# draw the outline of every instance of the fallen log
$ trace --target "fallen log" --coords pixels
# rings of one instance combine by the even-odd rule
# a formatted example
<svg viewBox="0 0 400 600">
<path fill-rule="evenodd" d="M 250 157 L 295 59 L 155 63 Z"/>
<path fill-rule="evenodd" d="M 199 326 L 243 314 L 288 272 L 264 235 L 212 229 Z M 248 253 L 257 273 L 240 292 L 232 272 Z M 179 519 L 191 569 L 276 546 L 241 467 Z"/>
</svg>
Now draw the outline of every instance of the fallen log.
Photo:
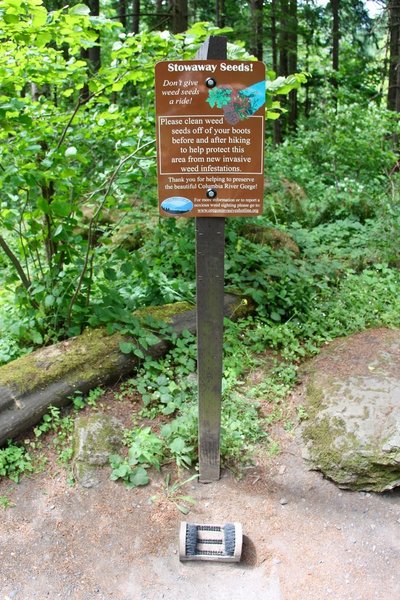
<svg viewBox="0 0 400 600">
<path fill-rule="evenodd" d="M 123 354 L 119 348 L 120 342 L 131 341 L 117 333 L 108 336 L 104 329 L 94 329 L 86 331 L 81 335 L 31 353 L 0 367 L 0 446 L 38 423 L 50 405 L 61 407 L 71 403 L 73 395 L 77 392 L 87 393 L 93 387 L 110 385 L 133 373 L 140 363 L 140 359 L 132 354 Z M 196 309 L 187 310 L 187 303 L 182 311 L 182 303 L 160 307 L 158 312 L 170 325 L 173 332 L 179 336 L 185 329 L 193 333 L 196 329 Z M 250 305 L 237 296 L 226 294 L 224 300 L 224 315 L 229 318 L 236 318 L 250 312 Z M 169 341 L 162 339 L 144 352 L 155 358 L 159 358 L 165 354 L 169 347 Z M 157 317 L 157 310 L 150 309 L 150 314 Z"/>
</svg>

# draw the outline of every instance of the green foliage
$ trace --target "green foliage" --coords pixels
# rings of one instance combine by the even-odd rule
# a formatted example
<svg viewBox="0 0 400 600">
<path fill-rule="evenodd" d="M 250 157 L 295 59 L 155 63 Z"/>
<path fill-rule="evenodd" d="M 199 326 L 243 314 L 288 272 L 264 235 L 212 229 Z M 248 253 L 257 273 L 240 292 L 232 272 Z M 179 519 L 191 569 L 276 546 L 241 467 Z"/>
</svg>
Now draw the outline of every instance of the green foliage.
<svg viewBox="0 0 400 600">
<path fill-rule="evenodd" d="M 60 427 L 71 431 L 73 424 L 71 417 L 61 417 L 61 408 L 53 406 L 49 406 L 48 411 L 43 417 L 41 423 L 34 428 L 34 433 L 37 439 L 48 433 L 57 431 Z"/>
<path fill-rule="evenodd" d="M 10 508 L 14 506 L 14 505 L 6 496 L 2 495 L 1 497 L 0 495 L 0 505 L 4 510 Z"/>
<path fill-rule="evenodd" d="M 270 217 L 282 223 L 298 221 L 308 227 L 351 217 L 362 222 L 388 210 L 390 174 L 397 160 L 392 138 L 392 134 L 399 132 L 399 123 L 393 113 L 370 103 L 366 108 L 358 104 L 342 105 L 337 110 L 332 106 L 326 106 L 305 122 L 299 125 L 297 135 L 272 152 L 267 152 L 267 167 L 270 200 L 266 208 Z"/>
<path fill-rule="evenodd" d="M 159 468 L 163 463 L 173 462 L 179 468 L 189 468 L 195 465 L 198 457 L 197 388 L 194 374 L 196 353 L 195 338 L 187 331 L 183 337 L 175 340 L 175 346 L 162 361 L 146 360 L 136 380 L 136 389 L 141 393 L 144 407 L 139 414 L 140 418 L 156 420 L 167 415 L 170 421 L 162 425 L 158 433 L 149 427 L 144 428 L 136 427 L 126 433 L 125 440 L 128 447 L 128 458 L 113 456 L 110 461 L 113 468 L 112 479 L 123 479 L 131 488 L 136 484 L 136 473 L 139 466 L 145 470 L 152 466 Z M 222 429 L 221 456 L 226 464 L 240 464 L 248 461 L 255 443 L 267 437 L 258 416 L 258 405 L 234 392 L 238 379 L 248 364 L 247 349 L 237 342 L 237 329 L 230 330 L 227 323 L 227 338 L 223 388 Z"/>
<path fill-rule="evenodd" d="M 114 480 L 122 479 L 128 487 L 135 487 L 145 485 L 149 482 L 147 471 L 150 467 L 154 467 L 159 470 L 161 466 L 161 461 L 163 457 L 161 440 L 152 432 L 150 427 L 146 427 L 134 432 L 127 433 L 125 440 L 129 447 L 127 460 L 118 455 L 114 455 L 110 456 L 110 463 L 112 467 L 111 479 Z"/>
<path fill-rule="evenodd" d="M 266 118 L 270 120 L 277 120 L 286 110 L 276 98 L 276 96 L 286 96 L 294 90 L 298 90 L 301 86 L 307 82 L 307 74 L 301 73 L 292 74 L 286 77 L 277 75 L 274 71 L 267 71 L 266 92 L 267 96 L 266 103 Z"/>
<path fill-rule="evenodd" d="M 162 498 L 166 498 L 168 501 L 173 503 L 182 514 L 186 515 L 191 511 L 188 505 L 193 505 L 196 501 L 189 495 L 181 494 L 181 488 L 198 477 L 197 473 L 183 481 L 179 480 L 172 482 L 170 474 L 168 473 L 165 478 L 164 483 L 163 495 L 156 495 L 151 498 L 152 502 L 158 501 Z"/>
<path fill-rule="evenodd" d="M 132 213 L 132 195 L 146 198 L 134 212 L 138 225 L 143 221 L 143 213 L 154 206 L 155 163 L 153 66 L 159 59 L 190 59 L 207 36 L 230 31 L 216 28 L 205 22 L 196 23 L 186 33 L 177 35 L 144 31 L 134 36 L 123 33 L 119 24 L 112 20 L 90 16 L 89 10 L 83 3 L 49 12 L 39 0 L 28 0 L 22 4 L 13 0 L 2 0 L 0 12 L 0 185 L 2 189 L 0 249 L 9 265 L 2 273 L 3 283 L 14 297 L 13 333 L 0 344 L 0 359 L 4 362 L 33 347 L 80 333 L 85 326 L 126 320 L 127 314 L 140 306 L 193 298 L 193 286 L 176 259 L 163 271 L 169 255 L 159 258 L 159 264 L 147 260 L 148 246 L 139 255 L 112 244 L 113 229 Z M 82 59 L 82 52 L 97 45 L 100 38 L 103 44 L 101 69 L 94 73 L 89 62 Z M 271 82 L 272 93 L 286 93 L 301 80 L 296 76 L 290 81 Z M 228 52 L 231 59 L 249 59 L 242 44 L 229 44 Z M 160 240 L 165 231 L 174 232 L 173 220 L 160 228 Z M 164 248 L 173 241 L 172 234 L 167 242 L 161 241 Z M 133 350 L 142 359 L 142 348 Z M 122 351 L 127 352 L 134 348 L 123 345 Z"/>
<path fill-rule="evenodd" d="M 22 474 L 33 472 L 34 469 L 31 456 L 24 447 L 9 442 L 7 446 L 3 449 L 0 449 L 0 477 L 6 477 L 15 482 L 18 483 Z"/>
<path fill-rule="evenodd" d="M 121 216 L 131 207 L 126 193 L 143 188 L 144 173 L 148 182 L 154 181 L 154 121 L 148 117 L 154 111 L 153 68 L 156 61 L 167 56 L 189 58 L 211 29 L 205 24 L 200 24 L 181 36 L 143 32 L 140 36 L 126 36 L 113 21 L 90 17 L 87 6 L 78 5 L 49 13 L 37 0 L 22 4 L 4 0 L 0 14 L 0 63 L 3 67 L 0 88 L 0 120 L 3 125 L 0 136 L 0 182 L 3 192 L 0 214 L 1 248 L 5 250 L 12 267 L 6 271 L 5 284 L 15 290 L 18 309 L 29 324 L 32 340 L 25 340 L 21 331 L 21 344 L 38 344 L 78 333 L 93 314 L 93 307 L 104 316 L 112 294 L 107 292 L 110 282 L 116 287 L 120 273 L 135 276 L 135 267 L 143 272 L 142 261 L 132 261 L 127 252 L 106 247 L 111 232 L 103 229 L 105 244 L 97 245 L 103 212 L 118 209 Z M 80 58 L 81 50 L 95 45 L 99 36 L 112 41 L 109 52 L 103 53 L 102 68 L 93 76 L 89 64 Z M 119 293 L 111 308 L 115 312 L 120 307 L 132 309 Z M 4 348 L 4 360 L 14 355 L 11 343 Z M 135 308 L 143 298 L 136 292 Z M 117 105 L 114 98 L 117 93 L 121 96 Z M 151 293 L 147 303 L 155 300 Z"/>
<path fill-rule="evenodd" d="M 96 387 L 89 391 L 86 397 L 82 392 L 78 391 L 73 395 L 72 400 L 75 410 L 81 410 L 87 406 L 94 408 L 97 406 L 97 402 L 99 398 L 101 398 L 104 394 L 104 389 L 100 387 Z"/>
</svg>

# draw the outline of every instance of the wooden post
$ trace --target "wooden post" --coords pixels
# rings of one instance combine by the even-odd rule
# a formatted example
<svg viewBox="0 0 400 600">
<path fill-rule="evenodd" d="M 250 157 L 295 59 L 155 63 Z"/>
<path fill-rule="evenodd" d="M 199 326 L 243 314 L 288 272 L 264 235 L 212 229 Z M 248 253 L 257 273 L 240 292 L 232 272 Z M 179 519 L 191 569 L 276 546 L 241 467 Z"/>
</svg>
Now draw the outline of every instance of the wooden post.
<svg viewBox="0 0 400 600">
<path fill-rule="evenodd" d="M 205 483 L 218 480 L 220 476 L 220 436 L 221 414 L 223 336 L 224 261 L 224 218 L 220 217 L 196 218 L 196 257 L 198 367 L 199 445 L 199 481 Z M 214 59 L 227 59 L 227 39 L 221 36 L 210 36 L 198 51 L 196 58 L 201 60 Z"/>
<path fill-rule="evenodd" d="M 162 61 L 156 64 L 156 99 L 159 206 L 161 215 L 196 217 L 196 258 L 198 357 L 199 452 L 200 482 L 218 481 L 220 474 L 220 445 L 223 339 L 224 244 L 224 218 L 232 216 L 254 216 L 262 213 L 264 124 L 265 106 L 265 64 L 255 61 L 227 61 L 227 39 L 219 36 L 211 36 L 201 47 L 194 61 Z M 228 134 L 223 138 L 211 135 L 214 131 Z M 224 125 L 223 131 L 214 125 Z"/>
</svg>

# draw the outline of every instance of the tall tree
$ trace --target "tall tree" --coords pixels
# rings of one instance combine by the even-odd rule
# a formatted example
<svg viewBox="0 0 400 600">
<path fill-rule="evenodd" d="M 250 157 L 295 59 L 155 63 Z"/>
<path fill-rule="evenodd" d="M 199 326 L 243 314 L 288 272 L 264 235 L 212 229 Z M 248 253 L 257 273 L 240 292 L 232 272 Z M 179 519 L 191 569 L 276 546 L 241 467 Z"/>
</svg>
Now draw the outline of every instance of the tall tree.
<svg viewBox="0 0 400 600">
<path fill-rule="evenodd" d="M 278 24 L 279 4 L 280 0 L 272 0 L 271 5 L 271 39 L 272 61 L 272 67 L 274 72 L 278 73 L 279 69 L 278 46 Z M 282 138 L 281 121 L 276 119 L 273 123 L 273 141 L 274 145 L 278 145 L 282 142 Z"/>
<path fill-rule="evenodd" d="M 278 71 L 278 45 L 277 36 L 278 4 L 279 0 L 271 0 L 271 40 L 272 62 L 272 68 L 275 73 L 279 72 Z"/>
<path fill-rule="evenodd" d="M 388 0 L 389 23 L 389 78 L 387 102 L 388 109 L 393 111 L 400 112 L 400 0 Z"/>
<path fill-rule="evenodd" d="M 215 12 L 216 16 L 215 21 L 217 26 L 221 28 L 225 26 L 225 0 L 215 0 Z"/>
<path fill-rule="evenodd" d="M 126 0 L 119 0 L 118 5 L 118 16 L 120 23 L 125 27 L 123 28 L 127 29 L 127 11 Z"/>
<path fill-rule="evenodd" d="M 90 62 L 93 71 L 97 72 L 101 65 L 100 38 L 98 41 L 98 45 L 90 48 L 87 52 L 87 56 Z M 100 0 L 88 0 L 87 4 L 88 4 L 92 16 L 100 16 Z"/>
<path fill-rule="evenodd" d="M 297 72 L 298 23 L 297 6 L 297 0 L 273 0 L 271 4 L 271 37 L 273 70 L 280 76 L 285 76 Z M 297 93 L 295 89 L 289 95 L 287 107 L 288 111 L 287 117 L 274 122 L 274 142 L 278 144 L 282 142 L 283 138 L 283 132 L 289 129 L 295 129 L 297 118 Z"/>
<path fill-rule="evenodd" d="M 250 51 L 253 54 L 261 61 L 263 60 L 263 22 L 264 14 L 263 12 L 264 4 L 263 0 L 250 0 L 251 19 L 253 24 L 252 31 L 252 37 Z"/>
<path fill-rule="evenodd" d="M 140 4 L 140 0 L 133 0 L 132 5 L 133 12 L 132 19 L 132 31 L 135 35 L 139 33 L 140 23 L 140 11 L 141 7 Z"/>
<path fill-rule="evenodd" d="M 297 72 L 298 62 L 298 32 L 297 9 L 297 0 L 289 0 L 289 17 L 288 40 L 288 69 L 287 74 L 292 74 Z M 289 129 L 293 130 L 296 129 L 297 117 L 297 90 L 292 90 L 289 95 L 289 102 L 288 123 Z"/>
<path fill-rule="evenodd" d="M 188 28 L 188 0 L 170 0 L 171 20 L 171 31 L 174 33 L 180 33 L 184 31 Z"/>
<path fill-rule="evenodd" d="M 332 22 L 332 68 L 333 72 L 332 79 L 332 84 L 335 89 L 339 88 L 338 87 L 338 77 L 337 77 L 339 70 L 339 53 L 341 32 L 340 31 L 340 0 L 331 0 Z"/>
</svg>

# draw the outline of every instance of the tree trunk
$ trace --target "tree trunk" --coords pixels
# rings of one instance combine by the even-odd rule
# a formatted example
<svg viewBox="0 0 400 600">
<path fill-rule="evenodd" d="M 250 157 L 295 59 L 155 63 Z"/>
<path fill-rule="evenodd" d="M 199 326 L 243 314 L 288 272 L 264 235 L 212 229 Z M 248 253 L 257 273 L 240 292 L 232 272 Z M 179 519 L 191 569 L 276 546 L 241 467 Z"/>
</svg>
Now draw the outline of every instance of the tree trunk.
<svg viewBox="0 0 400 600">
<path fill-rule="evenodd" d="M 81 55 L 83 59 L 87 60 L 90 68 L 96 74 L 101 65 L 100 44 L 100 39 L 97 40 L 98 45 L 88 49 L 81 49 Z M 91 15 L 95 16 L 99 16 L 100 12 L 100 0 L 89 0 L 87 4 L 89 6 Z M 81 91 L 80 95 L 83 102 L 87 101 L 90 95 L 89 91 L 89 87 L 87 83 L 85 83 Z"/>
<path fill-rule="evenodd" d="M 298 35 L 297 8 L 297 0 L 290 0 L 289 5 L 289 20 L 288 43 L 288 74 L 292 74 L 297 72 L 297 57 Z M 297 90 L 292 90 L 289 95 L 289 101 L 288 124 L 290 130 L 293 131 L 296 129 L 297 121 Z"/>
<path fill-rule="evenodd" d="M 289 68 L 288 59 L 289 37 L 289 4 L 288 0 L 280 0 L 279 21 L 280 21 L 279 44 L 279 61 L 278 74 L 282 76 L 287 76 Z"/>
<path fill-rule="evenodd" d="M 120 22 L 124 27 L 126 31 L 127 28 L 127 11 L 126 0 L 119 0 L 118 7 L 118 17 Z"/>
<path fill-rule="evenodd" d="M 277 19 L 279 23 L 279 34 L 277 42 L 278 46 L 277 51 L 278 67 L 277 71 L 279 76 L 287 76 L 289 73 L 289 28 L 290 24 L 289 5 L 289 0 L 279 0 L 276 2 L 277 8 Z M 284 135 L 287 129 L 287 118 L 284 114 L 279 120 L 275 121 L 276 125 L 274 127 L 274 140 L 275 144 L 283 143 Z M 285 101 L 282 99 L 282 105 L 285 105 Z"/>
<path fill-rule="evenodd" d="M 225 0 L 216 0 L 215 5 L 216 20 L 215 21 L 217 26 L 223 28 L 221 27 L 225 27 Z"/>
<path fill-rule="evenodd" d="M 184 31 L 188 28 L 188 0 L 170 0 L 171 14 L 171 29 L 172 33 L 180 33 Z"/>
<path fill-rule="evenodd" d="M 387 108 L 400 113 L 400 0 L 389 0 L 388 4 L 389 18 L 389 77 L 387 103 Z"/>
<path fill-rule="evenodd" d="M 133 0 L 132 6 L 133 10 L 132 31 L 135 35 L 139 33 L 140 23 L 140 0 Z"/>
<path fill-rule="evenodd" d="M 89 48 L 88 55 L 93 68 L 94 72 L 98 71 L 101 65 L 100 44 L 100 38 L 97 41 L 99 45 Z M 88 4 L 91 11 L 91 15 L 96 16 L 100 16 L 100 0 L 89 0 Z"/>
<path fill-rule="evenodd" d="M 87 393 L 91 389 L 97 386 L 107 386 L 132 373 L 140 364 L 140 360 L 132 354 L 124 354 L 120 352 L 119 345 L 121 341 L 130 341 L 116 333 L 110 336 L 103 329 L 87 330 L 82 335 L 36 351 L 0 367 L 0 447 L 9 439 L 22 433 L 40 421 L 50 405 L 64 406 L 72 402 L 71 397 L 77 392 Z M 173 332 L 179 335 L 185 330 L 196 332 L 196 310 L 187 310 L 179 312 L 178 304 L 159 308 L 161 319 L 170 319 Z M 251 305 L 232 295 L 226 295 L 224 301 L 224 315 L 229 318 L 237 318 L 251 311 Z M 144 352 L 155 358 L 161 357 L 169 348 L 169 342 L 160 338 L 159 342 Z M 150 309 L 150 315 L 158 315 Z"/>
<path fill-rule="evenodd" d="M 339 61 L 340 54 L 339 50 L 340 44 L 340 0 L 331 0 L 332 22 L 332 66 L 333 74 L 331 80 L 333 86 L 336 91 L 338 88 L 338 83 Z"/>
<path fill-rule="evenodd" d="M 250 51 L 258 60 L 263 61 L 263 0 L 250 0 L 250 5 L 252 25 L 252 39 Z"/>
<path fill-rule="evenodd" d="M 271 7 L 271 41 L 272 61 L 272 65 L 273 71 L 277 74 L 279 73 L 278 50 L 278 40 L 277 27 L 279 8 L 279 0 L 272 0 Z M 274 145 L 279 145 L 282 141 L 282 137 L 281 124 L 280 120 L 273 120 L 273 141 Z"/>
<path fill-rule="evenodd" d="M 277 6 L 278 0 L 272 0 L 271 5 L 271 41 L 272 63 L 272 68 L 275 73 L 278 73 L 278 55 L 277 32 L 277 18 L 278 8 Z"/>
</svg>

